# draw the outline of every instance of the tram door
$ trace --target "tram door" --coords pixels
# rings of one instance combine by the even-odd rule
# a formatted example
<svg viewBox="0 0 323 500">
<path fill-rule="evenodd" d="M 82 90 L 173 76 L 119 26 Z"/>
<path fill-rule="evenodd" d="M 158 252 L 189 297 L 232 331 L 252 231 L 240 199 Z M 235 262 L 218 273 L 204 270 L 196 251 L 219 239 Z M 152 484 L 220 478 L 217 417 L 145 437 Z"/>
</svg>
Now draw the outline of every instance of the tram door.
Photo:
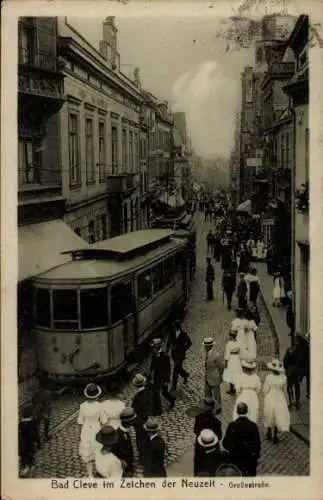
<svg viewBox="0 0 323 500">
<path fill-rule="evenodd" d="M 133 288 L 133 284 L 132 280 L 122 283 L 122 288 L 120 298 L 122 302 L 124 311 L 123 322 L 123 328 L 124 348 L 126 356 L 130 355 L 137 343 L 137 336 L 135 316 L 136 314 L 134 293 Z"/>
</svg>

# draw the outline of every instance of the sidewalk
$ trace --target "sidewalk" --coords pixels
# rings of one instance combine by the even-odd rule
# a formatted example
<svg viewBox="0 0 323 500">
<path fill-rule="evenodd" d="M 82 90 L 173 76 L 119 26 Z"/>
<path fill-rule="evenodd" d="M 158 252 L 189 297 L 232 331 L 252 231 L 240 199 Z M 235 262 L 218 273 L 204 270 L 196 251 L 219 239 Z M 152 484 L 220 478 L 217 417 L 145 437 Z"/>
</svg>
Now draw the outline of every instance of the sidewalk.
<svg viewBox="0 0 323 500">
<path fill-rule="evenodd" d="M 273 329 L 276 334 L 276 338 L 277 346 L 276 351 L 281 360 L 290 344 L 289 329 L 286 323 L 286 312 L 285 308 L 272 307 L 273 278 L 266 273 L 266 264 L 256 263 L 255 266 L 257 268 L 260 281 L 263 298 L 273 325 Z M 291 432 L 292 432 L 309 444 L 310 438 L 310 431 L 309 426 L 310 422 L 309 407 L 309 401 L 306 397 L 305 379 L 301 386 L 301 410 L 291 409 Z"/>
</svg>

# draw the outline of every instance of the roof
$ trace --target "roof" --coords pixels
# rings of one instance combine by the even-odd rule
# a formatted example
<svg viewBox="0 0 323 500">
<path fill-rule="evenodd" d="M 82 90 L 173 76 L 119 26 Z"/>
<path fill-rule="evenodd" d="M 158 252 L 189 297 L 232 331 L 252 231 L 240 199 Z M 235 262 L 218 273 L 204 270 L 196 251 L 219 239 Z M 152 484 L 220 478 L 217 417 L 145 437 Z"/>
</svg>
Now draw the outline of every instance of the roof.
<svg viewBox="0 0 323 500">
<path fill-rule="evenodd" d="M 77 246 L 80 248 L 84 248 L 89 245 L 81 238 L 61 219 L 58 219 L 50 221 L 18 227 L 18 250 L 19 254 L 18 277 L 18 282 L 28 279 L 55 267 L 71 261 L 70 255 L 61 255 L 66 249 L 72 246 Z"/>
<path fill-rule="evenodd" d="M 131 232 L 125 234 L 92 244 L 90 248 L 94 250 L 104 250 L 115 253 L 122 254 L 126 254 L 146 247 L 157 243 L 169 238 L 173 235 L 173 231 L 166 229 L 146 229 L 142 230 Z"/>
<path fill-rule="evenodd" d="M 147 253 L 139 255 L 132 259 L 119 261 L 115 259 L 75 260 L 69 262 L 47 272 L 36 278 L 35 282 L 48 282 L 63 281 L 71 283 L 80 282 L 103 282 L 109 279 L 112 280 L 118 276 L 132 272 L 134 272 L 147 264 L 152 263 L 161 255 L 165 255 L 173 250 L 184 246 L 185 242 L 179 239 L 173 238 L 164 245 L 158 247 L 151 250 Z"/>
</svg>

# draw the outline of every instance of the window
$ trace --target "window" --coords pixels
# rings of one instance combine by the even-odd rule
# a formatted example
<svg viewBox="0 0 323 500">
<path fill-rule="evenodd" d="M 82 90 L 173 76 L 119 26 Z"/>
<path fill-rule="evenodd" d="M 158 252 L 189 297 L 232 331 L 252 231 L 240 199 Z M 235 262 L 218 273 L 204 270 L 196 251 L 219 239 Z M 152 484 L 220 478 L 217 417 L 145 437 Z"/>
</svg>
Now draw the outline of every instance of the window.
<svg viewBox="0 0 323 500">
<path fill-rule="evenodd" d="M 118 133 L 117 128 L 116 126 L 112 126 L 111 132 L 112 150 L 112 174 L 113 172 L 114 174 L 118 167 Z"/>
<path fill-rule="evenodd" d="M 182 250 L 181 252 L 176 252 L 174 259 L 174 271 L 175 275 L 180 275 L 182 272 L 182 265 L 184 257 Z"/>
<path fill-rule="evenodd" d="M 139 135 L 137 132 L 135 135 L 135 171 L 138 171 L 139 169 L 140 158 L 139 141 Z"/>
<path fill-rule="evenodd" d="M 135 306 L 132 291 L 132 281 L 127 283 L 117 284 L 111 288 L 111 324 L 113 325 L 124 318 L 126 316 L 134 312 L 134 308 Z"/>
<path fill-rule="evenodd" d="M 95 224 L 93 220 L 92 219 L 89 223 L 88 231 L 89 237 L 89 243 L 94 243 L 95 241 Z"/>
<path fill-rule="evenodd" d="M 101 217 L 102 236 L 103 241 L 104 240 L 107 239 L 107 216 L 106 214 L 102 214 Z"/>
<path fill-rule="evenodd" d="M 285 156 L 285 137 L 282 133 L 281 138 L 281 146 L 280 163 L 281 161 L 280 166 L 282 168 L 284 168 Z"/>
<path fill-rule="evenodd" d="M 128 162 L 127 142 L 127 133 L 126 129 L 123 129 L 122 132 L 122 165 L 123 171 L 127 172 Z"/>
<path fill-rule="evenodd" d="M 51 314 L 50 309 L 50 297 L 49 290 L 40 288 L 36 288 L 35 293 L 35 298 L 36 320 L 36 325 L 42 327 L 51 327 L 50 318 Z"/>
<path fill-rule="evenodd" d="M 74 231 L 77 235 L 81 237 L 81 230 L 78 226 Z"/>
<path fill-rule="evenodd" d="M 20 62 L 24 64 L 30 64 L 34 62 L 35 46 L 35 27 L 29 27 L 23 26 L 21 31 L 20 50 Z"/>
<path fill-rule="evenodd" d="M 107 307 L 107 288 L 98 288 L 85 290 L 81 290 L 80 294 L 81 312 L 81 329 L 97 328 L 107 326 L 108 322 Z"/>
<path fill-rule="evenodd" d="M 290 134 L 291 133 L 287 132 L 286 137 L 286 157 L 285 168 L 289 168 L 291 163 L 290 152 L 291 154 L 290 147 Z"/>
<path fill-rule="evenodd" d="M 79 134 L 78 119 L 78 115 L 69 112 L 68 132 L 69 136 L 69 154 L 70 176 L 70 185 L 78 185 L 80 182 L 80 176 L 79 153 Z"/>
<path fill-rule="evenodd" d="M 41 151 L 41 141 L 29 138 L 27 139 L 20 139 L 19 141 L 18 160 L 20 173 L 19 177 L 22 181 L 23 184 L 38 183 L 40 182 Z"/>
<path fill-rule="evenodd" d="M 138 275 L 138 300 L 139 304 L 141 304 L 145 302 L 151 298 L 152 294 L 151 272 L 150 269 Z"/>
<path fill-rule="evenodd" d="M 309 128 L 305 129 L 305 182 L 309 182 L 309 129 L 307 129 Z"/>
<path fill-rule="evenodd" d="M 134 158 L 133 151 L 133 133 L 131 130 L 129 133 L 129 171 L 132 172 L 133 172 L 133 162 Z"/>
<path fill-rule="evenodd" d="M 85 141 L 86 163 L 86 168 L 87 182 L 95 182 L 95 174 L 93 156 L 93 120 L 88 118 L 87 118 L 85 122 Z"/>
<path fill-rule="evenodd" d="M 53 290 L 53 325 L 55 329 L 78 329 L 78 315 L 77 294 L 77 290 L 60 289 L 62 290 Z"/>
<path fill-rule="evenodd" d="M 106 164 L 105 155 L 106 152 L 105 147 L 105 123 L 103 122 L 99 122 L 99 178 L 100 182 L 105 182 L 106 169 L 105 168 Z"/>
<path fill-rule="evenodd" d="M 164 265 L 163 274 L 164 278 L 165 286 L 172 282 L 174 277 L 174 262 L 173 257 L 170 257 L 164 261 Z"/>
<path fill-rule="evenodd" d="M 162 263 L 160 263 L 152 268 L 152 274 L 153 294 L 155 294 L 159 292 L 159 291 L 163 289 L 164 285 L 163 272 L 163 267 Z"/>
<path fill-rule="evenodd" d="M 96 218 L 95 228 L 96 230 L 96 241 L 100 241 L 101 239 L 102 232 L 101 223 L 101 219 L 100 215 L 97 215 Z"/>
</svg>

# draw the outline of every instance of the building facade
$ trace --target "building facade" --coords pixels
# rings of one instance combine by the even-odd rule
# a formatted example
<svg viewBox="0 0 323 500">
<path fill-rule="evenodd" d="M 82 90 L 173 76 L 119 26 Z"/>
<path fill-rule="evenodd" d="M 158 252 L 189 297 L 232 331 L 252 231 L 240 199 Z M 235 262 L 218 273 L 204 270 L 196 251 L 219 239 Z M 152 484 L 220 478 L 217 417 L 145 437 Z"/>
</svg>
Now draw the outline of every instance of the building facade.
<svg viewBox="0 0 323 500">
<path fill-rule="evenodd" d="M 138 85 L 120 72 L 120 57 L 117 51 L 117 30 L 113 17 L 108 17 L 103 24 L 103 39 L 100 44 L 100 52 L 90 45 L 69 23 L 67 19 L 59 19 L 58 49 L 61 57 L 64 61 L 65 87 L 66 101 L 60 113 L 60 129 L 67 131 L 62 136 L 61 150 L 63 174 L 63 190 L 66 201 L 65 221 L 75 232 L 88 242 L 93 242 L 140 228 L 140 125 L 139 121 L 142 99 Z"/>
</svg>

